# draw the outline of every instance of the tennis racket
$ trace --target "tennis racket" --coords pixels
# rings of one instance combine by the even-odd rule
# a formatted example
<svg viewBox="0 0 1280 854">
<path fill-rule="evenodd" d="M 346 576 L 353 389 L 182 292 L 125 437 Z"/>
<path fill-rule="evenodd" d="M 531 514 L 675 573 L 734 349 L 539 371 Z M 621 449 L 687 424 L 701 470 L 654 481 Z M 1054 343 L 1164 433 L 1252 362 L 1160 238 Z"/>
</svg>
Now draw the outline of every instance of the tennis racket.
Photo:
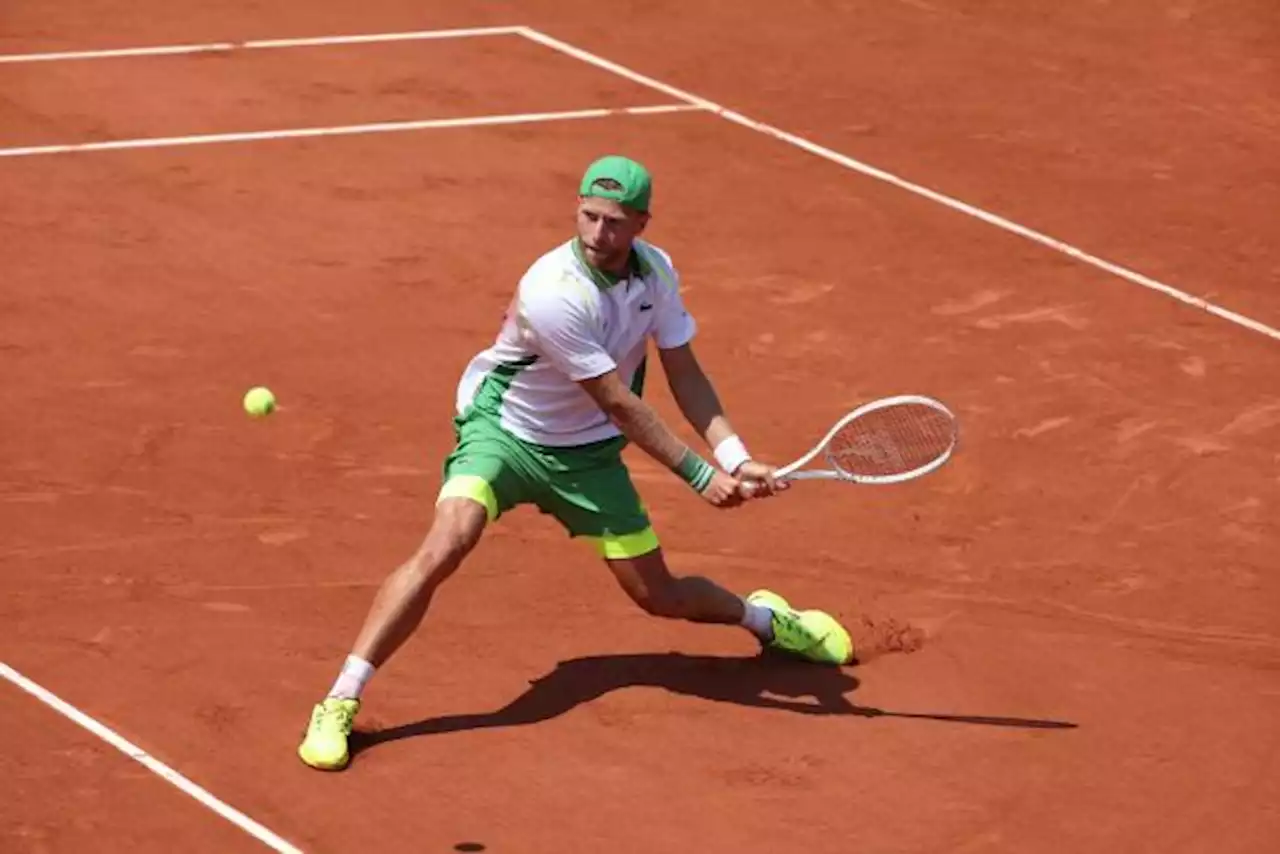
<svg viewBox="0 0 1280 854">
<path fill-rule="evenodd" d="M 818 443 L 804 456 L 777 470 L 776 477 L 779 481 L 822 479 L 868 484 L 892 484 L 919 478 L 938 469 L 950 458 L 958 442 L 958 419 L 945 405 L 929 397 L 917 395 L 899 395 L 875 400 L 858 407 L 840 419 Z"/>
</svg>

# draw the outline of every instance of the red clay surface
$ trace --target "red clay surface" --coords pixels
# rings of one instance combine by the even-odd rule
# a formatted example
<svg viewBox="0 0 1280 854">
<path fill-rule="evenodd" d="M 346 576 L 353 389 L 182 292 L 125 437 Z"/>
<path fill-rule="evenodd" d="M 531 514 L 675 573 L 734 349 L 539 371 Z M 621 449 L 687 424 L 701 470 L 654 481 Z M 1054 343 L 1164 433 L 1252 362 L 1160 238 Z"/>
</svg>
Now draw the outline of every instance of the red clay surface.
<svg viewBox="0 0 1280 854">
<path fill-rule="evenodd" d="M 894 852 L 1273 851 L 1278 839 L 1280 419 L 1278 344 L 712 116 L 686 115 L 0 160 L 4 382 L 0 386 L 0 616 L 6 626 L 0 657 L 308 851 L 449 851 L 469 841 L 491 852 L 828 850 Z M 825 4 L 746 5 L 712 16 L 680 4 L 644 3 L 621 26 L 578 3 L 415 4 L 371 1 L 358 6 L 100 3 L 6 11 L 0 51 L 21 52 L 525 23 L 1244 311 L 1276 326 L 1278 253 L 1268 231 L 1275 190 L 1274 12 L 1260 4 L 1137 4 L 1038 14 L 935 1 L 824 12 Z M 920 620 L 937 631 L 923 651 L 837 672 L 759 666 L 743 632 L 660 622 L 639 614 L 588 554 L 531 511 L 505 518 L 439 599 L 422 633 L 375 679 L 360 724 L 382 732 L 341 776 L 310 773 L 293 754 L 310 705 L 329 684 L 381 576 L 414 547 L 428 521 L 458 370 L 491 335 L 514 280 L 532 258 L 567 234 L 573 181 L 591 156 L 618 148 L 649 161 L 660 181 L 652 237 L 675 255 L 703 330 L 698 349 L 750 444 L 777 461 L 797 455 L 845 408 L 872 395 L 908 390 L 940 395 L 962 414 L 965 446 L 951 465 L 926 481 L 884 490 L 805 485 L 783 499 L 718 515 L 641 457 L 634 466 L 674 565 L 746 591 L 762 584 L 856 622 L 862 613 Z M 664 98 L 514 39 L 0 68 L 3 145 L 663 102 Z M 19 692 L 3 688 L 0 849 L 33 851 L 255 850 L 257 844 Z M 256 382 L 275 388 L 284 409 L 263 423 L 242 416 L 239 395 Z"/>
<path fill-rule="evenodd" d="M 3 850 L 45 852 L 104 850 L 104 841 L 109 850 L 169 850 L 178 839 L 184 851 L 213 852 L 261 851 L 261 846 L 235 827 L 194 801 L 177 795 L 177 790 L 142 766 L 7 683 L 0 687 L 5 726 L 0 736 L 0 772 L 6 781 L 3 831 L 0 835 Z"/>
</svg>

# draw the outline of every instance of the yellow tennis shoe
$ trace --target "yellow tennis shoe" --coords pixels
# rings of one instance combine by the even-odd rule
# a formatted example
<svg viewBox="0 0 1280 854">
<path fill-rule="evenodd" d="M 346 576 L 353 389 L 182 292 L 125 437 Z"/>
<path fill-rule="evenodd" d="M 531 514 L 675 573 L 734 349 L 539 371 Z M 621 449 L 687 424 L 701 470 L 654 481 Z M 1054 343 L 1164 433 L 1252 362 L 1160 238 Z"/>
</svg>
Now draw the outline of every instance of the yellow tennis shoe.
<svg viewBox="0 0 1280 854">
<path fill-rule="evenodd" d="M 769 608 L 773 614 L 772 623 L 773 637 L 767 646 L 816 663 L 842 665 L 851 663 L 854 657 L 853 643 L 848 632 L 835 618 L 824 612 L 816 610 L 796 611 L 782 597 L 768 590 L 758 590 L 747 596 L 747 602 Z"/>
<path fill-rule="evenodd" d="M 304 739 L 298 749 L 299 756 L 307 765 L 320 770 L 342 770 L 349 762 L 348 738 L 351 732 L 354 718 L 360 707 L 359 699 L 346 699 L 329 697 L 315 706 Z"/>
</svg>

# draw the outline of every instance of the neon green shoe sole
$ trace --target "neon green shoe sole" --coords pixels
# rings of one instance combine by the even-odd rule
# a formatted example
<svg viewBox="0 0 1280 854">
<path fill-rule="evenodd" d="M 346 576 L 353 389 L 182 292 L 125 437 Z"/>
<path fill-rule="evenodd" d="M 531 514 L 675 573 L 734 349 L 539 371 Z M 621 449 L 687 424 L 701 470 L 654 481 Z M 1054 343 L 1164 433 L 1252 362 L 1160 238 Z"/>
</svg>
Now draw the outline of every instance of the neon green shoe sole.
<svg viewBox="0 0 1280 854">
<path fill-rule="evenodd" d="M 841 665 L 852 663 L 854 657 L 853 643 L 847 630 L 830 615 L 818 610 L 795 611 L 782 596 L 767 590 L 758 590 L 748 596 L 747 601 L 770 609 L 773 613 L 773 638 L 768 647 L 817 663 Z"/>
<path fill-rule="evenodd" d="M 350 759 L 348 741 L 354 718 L 360 707 L 360 701 L 356 699 L 327 698 L 314 707 L 308 728 L 297 754 L 306 765 L 319 770 L 335 771 L 345 768 Z"/>
</svg>

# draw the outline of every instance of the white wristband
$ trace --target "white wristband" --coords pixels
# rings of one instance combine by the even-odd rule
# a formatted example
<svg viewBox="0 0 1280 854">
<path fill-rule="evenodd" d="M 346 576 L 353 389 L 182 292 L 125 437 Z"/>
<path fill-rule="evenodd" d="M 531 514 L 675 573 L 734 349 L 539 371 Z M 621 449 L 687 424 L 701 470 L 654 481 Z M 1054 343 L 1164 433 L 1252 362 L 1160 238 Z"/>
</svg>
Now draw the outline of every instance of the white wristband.
<svg viewBox="0 0 1280 854">
<path fill-rule="evenodd" d="M 718 463 L 724 471 L 733 474 L 742 464 L 752 459 L 744 444 L 737 435 L 731 435 L 719 443 L 714 449 L 714 455 Z"/>
</svg>

